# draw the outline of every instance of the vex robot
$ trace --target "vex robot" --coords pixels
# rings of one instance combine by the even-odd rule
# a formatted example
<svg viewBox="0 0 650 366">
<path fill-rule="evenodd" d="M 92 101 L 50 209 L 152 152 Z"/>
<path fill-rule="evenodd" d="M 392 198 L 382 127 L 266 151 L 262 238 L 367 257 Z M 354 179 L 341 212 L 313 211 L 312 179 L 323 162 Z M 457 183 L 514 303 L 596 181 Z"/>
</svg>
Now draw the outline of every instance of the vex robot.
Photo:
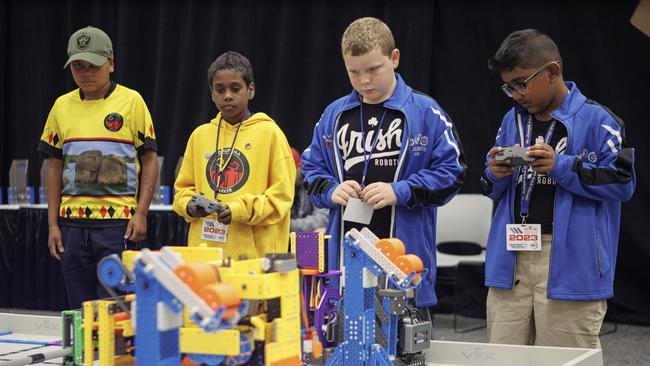
<svg viewBox="0 0 650 366">
<path fill-rule="evenodd" d="M 292 233 L 292 246 L 303 275 L 303 294 L 305 299 L 315 297 L 313 301 L 305 302 L 314 306 L 311 312 L 315 333 L 325 349 L 320 359 L 314 359 L 315 352 L 303 361 L 311 364 L 322 363 L 326 366 L 337 365 L 425 365 L 425 350 L 429 347 L 432 325 L 414 306 L 415 292 L 422 278 L 428 276 L 428 269 L 424 269 L 421 259 L 414 255 L 405 253 L 405 245 L 398 239 L 378 239 L 368 228 L 360 231 L 353 229 L 347 233 L 344 239 L 343 252 L 344 257 L 343 296 L 338 296 L 339 288 L 337 278 L 342 273 L 328 270 L 322 266 L 326 261 L 322 234 L 312 233 Z M 318 262 L 318 271 L 313 267 Z M 310 279 L 310 275 L 317 279 Z"/>
<path fill-rule="evenodd" d="M 223 260 L 221 249 L 215 248 L 163 247 L 158 253 L 145 249 L 139 252 L 123 252 L 123 258 L 109 256 L 98 265 L 99 279 L 109 288 L 133 289 L 136 295 L 118 296 L 112 299 L 84 303 L 83 313 L 75 312 L 64 314 L 68 331 L 64 331 L 64 346 L 73 347 L 72 354 L 66 362 L 70 365 L 94 365 L 97 360 L 103 366 L 135 364 L 140 365 L 265 365 L 301 365 L 299 276 L 295 260 L 291 254 L 270 254 L 263 258 L 233 261 Z"/>
</svg>

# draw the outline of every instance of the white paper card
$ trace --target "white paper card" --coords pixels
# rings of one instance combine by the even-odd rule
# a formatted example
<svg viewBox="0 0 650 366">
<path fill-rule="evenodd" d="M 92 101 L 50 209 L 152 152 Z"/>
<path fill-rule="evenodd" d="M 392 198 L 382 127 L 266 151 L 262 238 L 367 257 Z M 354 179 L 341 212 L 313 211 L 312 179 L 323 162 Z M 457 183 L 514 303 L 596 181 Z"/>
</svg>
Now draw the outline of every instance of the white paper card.
<svg viewBox="0 0 650 366">
<path fill-rule="evenodd" d="M 359 199 L 355 198 L 349 198 L 343 214 L 343 220 L 368 225 L 372 218 L 374 212 L 373 208 Z"/>
</svg>

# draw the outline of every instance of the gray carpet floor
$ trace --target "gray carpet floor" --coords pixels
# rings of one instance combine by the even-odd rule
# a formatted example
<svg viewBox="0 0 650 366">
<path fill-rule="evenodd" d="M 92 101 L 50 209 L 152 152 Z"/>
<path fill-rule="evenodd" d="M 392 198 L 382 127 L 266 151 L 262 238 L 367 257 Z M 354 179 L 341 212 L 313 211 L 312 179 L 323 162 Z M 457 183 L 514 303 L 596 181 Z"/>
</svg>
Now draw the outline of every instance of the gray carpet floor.
<svg viewBox="0 0 650 366">
<path fill-rule="evenodd" d="M 618 324 L 616 331 L 613 331 L 615 324 L 611 323 L 604 323 L 600 338 L 603 351 L 604 365 L 609 366 L 650 366 L 650 327 L 638 326 L 623 324 Z M 456 333 L 453 328 L 453 314 L 435 314 L 434 319 L 434 339 L 439 340 L 473 342 L 487 342 L 487 334 L 485 328 L 475 330 L 462 333 Z M 485 321 L 471 318 L 459 317 L 457 324 L 460 329 L 470 328 L 484 324 Z"/>
</svg>

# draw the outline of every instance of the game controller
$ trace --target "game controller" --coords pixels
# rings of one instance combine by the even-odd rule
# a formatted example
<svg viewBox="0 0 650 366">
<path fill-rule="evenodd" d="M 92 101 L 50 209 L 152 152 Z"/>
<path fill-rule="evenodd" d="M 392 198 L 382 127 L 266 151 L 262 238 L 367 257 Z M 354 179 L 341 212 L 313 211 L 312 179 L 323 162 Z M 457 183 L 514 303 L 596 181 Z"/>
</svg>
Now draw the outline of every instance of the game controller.
<svg viewBox="0 0 650 366">
<path fill-rule="evenodd" d="M 517 146 L 509 146 L 507 147 L 503 147 L 503 149 L 495 154 L 495 161 L 499 162 L 503 162 L 508 161 L 513 165 L 529 165 L 537 159 L 526 154 L 526 148 Z"/>
<path fill-rule="evenodd" d="M 189 207 L 199 207 L 209 214 L 215 213 L 222 213 L 225 209 L 219 202 L 212 200 L 208 199 L 203 193 L 199 193 L 192 196 L 192 197 L 189 203 Z"/>
</svg>

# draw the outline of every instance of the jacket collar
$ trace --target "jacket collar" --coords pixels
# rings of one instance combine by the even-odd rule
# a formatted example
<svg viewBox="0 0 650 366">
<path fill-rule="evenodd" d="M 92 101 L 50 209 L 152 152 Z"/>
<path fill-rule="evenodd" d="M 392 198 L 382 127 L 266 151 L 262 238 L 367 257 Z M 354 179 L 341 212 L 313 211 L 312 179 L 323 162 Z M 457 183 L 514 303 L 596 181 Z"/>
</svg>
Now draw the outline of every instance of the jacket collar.
<svg viewBox="0 0 650 366">
<path fill-rule="evenodd" d="M 412 88 L 407 85 L 399 74 L 400 73 L 395 72 L 397 84 L 390 98 L 383 103 L 383 106 L 387 107 L 387 108 L 400 110 L 412 93 Z M 357 91 L 353 90 L 350 94 L 345 97 L 342 107 L 342 110 L 348 110 L 353 108 L 359 106 L 361 102 L 361 98 Z"/>
</svg>

